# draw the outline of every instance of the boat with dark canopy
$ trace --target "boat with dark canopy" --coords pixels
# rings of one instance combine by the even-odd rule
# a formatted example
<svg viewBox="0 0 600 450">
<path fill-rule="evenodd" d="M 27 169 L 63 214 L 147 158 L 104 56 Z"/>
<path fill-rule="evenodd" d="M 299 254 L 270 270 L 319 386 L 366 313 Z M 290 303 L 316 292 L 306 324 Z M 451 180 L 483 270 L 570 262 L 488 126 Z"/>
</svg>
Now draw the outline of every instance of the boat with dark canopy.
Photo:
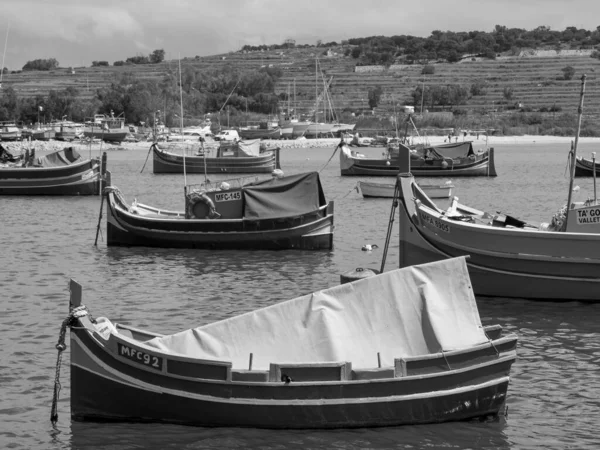
<svg viewBox="0 0 600 450">
<path fill-rule="evenodd" d="M 261 150 L 261 144 L 260 140 L 248 141 L 226 142 L 220 144 L 215 150 L 201 143 L 179 146 L 176 151 L 164 144 L 152 143 L 151 148 L 153 155 L 153 173 L 157 174 L 172 173 L 198 173 L 202 174 L 225 173 L 270 173 L 274 170 L 280 169 L 279 148 Z M 191 154 L 185 153 L 191 150 Z"/>
<path fill-rule="evenodd" d="M 99 195 L 106 165 L 106 153 L 101 158 L 84 159 L 74 148 L 70 147 L 39 157 L 35 157 L 35 149 L 27 149 L 25 154 L 14 156 L 7 149 L 0 145 L 0 195 Z"/>
<path fill-rule="evenodd" d="M 224 249 L 299 249 L 308 250 L 331 249 L 333 245 L 333 202 L 327 202 L 317 171 L 303 174 L 280 177 L 274 176 L 264 180 L 242 178 L 185 187 L 185 211 L 166 211 L 136 202 L 129 206 L 119 190 L 112 186 L 105 189 L 108 200 L 107 229 L 107 242 L 109 246 L 135 246 Z"/>
<path fill-rule="evenodd" d="M 400 150 L 409 150 L 411 161 L 411 173 L 416 176 L 432 177 L 437 176 L 449 177 L 470 176 L 497 176 L 494 161 L 494 149 L 475 152 L 471 142 L 410 148 L 399 142 L 389 147 L 385 156 L 381 158 L 368 158 L 356 151 L 352 150 L 343 140 L 339 145 L 340 155 L 340 167 L 342 176 L 397 176 L 400 170 L 398 159 Z"/>
<path fill-rule="evenodd" d="M 500 325 L 482 325 L 463 257 L 392 271 L 323 290 L 175 334 L 164 335 L 114 322 L 105 317 L 94 319 L 82 301 L 82 286 L 71 279 L 70 315 L 64 320 L 57 346 L 59 353 L 65 350 L 65 333 L 70 326 L 71 417 L 75 420 L 102 420 L 134 422 L 163 422 L 203 426 L 310 429 L 390 426 L 456 421 L 504 414 L 511 368 L 516 359 L 517 335 L 504 333 Z M 54 423 L 58 418 L 59 374 L 57 374 L 51 417 Z"/>
</svg>

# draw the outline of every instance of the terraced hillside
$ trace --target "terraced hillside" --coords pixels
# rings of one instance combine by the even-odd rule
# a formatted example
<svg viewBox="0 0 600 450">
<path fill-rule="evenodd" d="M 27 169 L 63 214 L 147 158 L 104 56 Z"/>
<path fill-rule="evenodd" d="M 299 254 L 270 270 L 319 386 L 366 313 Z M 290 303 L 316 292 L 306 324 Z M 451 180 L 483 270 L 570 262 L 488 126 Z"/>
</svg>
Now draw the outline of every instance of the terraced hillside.
<svg viewBox="0 0 600 450">
<path fill-rule="evenodd" d="M 501 57 L 496 60 L 469 59 L 458 63 L 434 63 L 434 74 L 422 75 L 423 65 L 407 65 L 374 72 L 356 72 L 353 58 L 341 56 L 344 49 L 332 49 L 331 56 L 323 56 L 323 49 L 319 49 L 319 63 L 323 76 L 316 77 L 315 68 L 316 48 L 244 53 L 238 52 L 195 59 L 184 59 L 181 64 L 203 69 L 227 65 L 239 68 L 258 68 L 270 65 L 282 68 L 283 76 L 276 85 L 276 93 L 288 93 L 295 98 L 297 111 L 308 112 L 315 109 L 315 97 L 323 92 L 323 79 L 327 80 L 333 105 L 338 112 L 346 108 L 354 110 L 368 110 L 368 90 L 380 86 L 383 93 L 377 112 L 392 111 L 394 104 L 414 104 L 410 93 L 418 86 L 427 86 L 459 84 L 468 89 L 475 83 L 484 83 L 486 95 L 472 96 L 462 108 L 477 112 L 495 111 L 518 103 L 534 111 L 555 106 L 563 112 L 576 112 L 579 100 L 580 78 L 583 73 L 587 74 L 585 108 L 586 117 L 600 117 L 600 85 L 596 71 L 600 71 L 600 60 L 585 56 Z M 75 86 L 82 97 L 92 97 L 97 88 L 108 85 L 118 75 L 129 72 L 142 79 L 160 79 L 169 72 L 177 70 L 178 61 L 169 61 L 158 64 L 130 66 L 63 69 L 47 72 L 26 72 L 4 75 L 5 86 L 13 86 L 19 95 L 27 96 L 46 95 L 49 90 Z M 572 80 L 564 80 L 562 69 L 570 65 L 576 70 Z M 512 90 L 512 98 L 508 103 L 504 95 L 505 88 Z"/>
</svg>

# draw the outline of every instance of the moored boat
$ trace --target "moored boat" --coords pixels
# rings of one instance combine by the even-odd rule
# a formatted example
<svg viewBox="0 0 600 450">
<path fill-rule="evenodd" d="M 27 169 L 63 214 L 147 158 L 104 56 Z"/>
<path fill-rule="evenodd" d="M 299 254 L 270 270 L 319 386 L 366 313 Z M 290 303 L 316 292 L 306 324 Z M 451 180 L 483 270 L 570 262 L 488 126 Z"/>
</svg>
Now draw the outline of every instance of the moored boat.
<svg viewBox="0 0 600 450">
<path fill-rule="evenodd" d="M 17 141 L 22 139 L 22 132 L 20 128 L 16 126 L 15 122 L 0 122 L 0 141 Z"/>
<path fill-rule="evenodd" d="M 600 302 L 600 202 L 595 198 L 582 202 L 571 202 L 572 196 L 579 129 L 570 154 L 571 172 L 567 203 L 556 212 L 548 223 L 538 224 L 512 217 L 503 213 L 487 213 L 459 203 L 456 196 L 447 210 L 440 209 L 416 184 L 411 174 L 401 174 L 398 178 L 400 194 L 400 267 L 464 255 L 469 255 L 468 267 L 476 294 L 495 297 L 512 297 L 542 300 L 574 300 L 592 302 Z M 582 79 L 579 124 L 581 119 L 585 80 L 585 74 Z"/>
<path fill-rule="evenodd" d="M 600 162 L 596 162 L 595 153 L 592 158 L 589 159 L 581 157 L 577 157 L 575 163 L 575 177 L 594 176 L 600 176 Z"/>
<path fill-rule="evenodd" d="M 70 312 L 61 329 L 57 350 L 64 351 L 66 330 L 70 328 L 71 417 L 75 420 L 94 420 L 160 422 L 205 426 L 308 429 L 392 426 L 464 420 L 503 414 L 507 397 L 511 367 L 516 359 L 517 335 L 504 333 L 500 325 L 482 326 L 463 257 L 451 260 L 397 270 L 316 292 L 227 319 L 166 336 L 112 321 L 106 317 L 92 318 L 91 312 L 82 303 L 82 286 L 71 279 Z M 57 375 L 51 419 L 57 421 L 59 379 Z"/>
<path fill-rule="evenodd" d="M 99 139 L 106 142 L 119 143 L 126 139 L 129 134 L 129 130 L 125 125 L 125 119 L 120 117 L 108 116 L 101 114 L 96 114 L 93 119 L 88 119 L 85 123 L 83 133 L 84 137 L 91 139 Z"/>
<path fill-rule="evenodd" d="M 365 181 L 359 181 L 357 184 L 357 188 L 365 198 L 393 198 L 394 196 L 396 185 L 395 183 L 380 183 Z M 454 185 L 449 181 L 444 184 L 424 184 L 420 183 L 419 186 L 429 198 L 448 198 L 451 196 Z"/>
<path fill-rule="evenodd" d="M 177 150 L 163 144 L 153 143 L 150 148 L 153 153 L 153 173 L 157 174 L 168 173 L 184 173 L 184 163 L 186 173 L 270 173 L 274 170 L 280 168 L 279 155 L 279 147 L 261 152 L 260 140 L 252 141 L 223 142 L 215 149 L 210 149 L 200 142 L 196 145 L 182 146 Z"/>
<path fill-rule="evenodd" d="M 102 164 L 99 158 L 83 159 L 77 151 L 70 147 L 36 158 L 34 150 L 18 157 L 14 157 L 0 145 L 0 195 L 98 195 L 102 187 L 103 174 L 106 166 L 106 153 L 102 159 Z"/>
<path fill-rule="evenodd" d="M 358 152 L 352 150 L 343 140 L 339 145 L 340 153 L 340 167 L 342 176 L 396 176 L 400 171 L 401 167 L 398 161 L 400 151 L 403 155 L 407 148 L 410 153 L 410 161 L 411 173 L 416 176 L 437 176 L 452 177 L 463 176 L 497 176 L 494 161 L 494 148 L 478 152 L 474 151 L 471 142 L 443 146 L 427 147 L 421 151 L 410 149 L 399 141 L 395 146 L 388 149 L 387 155 L 382 158 L 368 158 Z"/>
<path fill-rule="evenodd" d="M 219 183 L 185 187 L 185 211 L 164 211 L 141 203 L 127 204 L 119 190 L 108 186 L 107 242 L 108 246 L 138 246 L 184 248 L 235 249 L 275 249 L 330 250 L 333 245 L 333 202 L 327 202 L 317 172 L 251 181 L 242 178 Z"/>
</svg>

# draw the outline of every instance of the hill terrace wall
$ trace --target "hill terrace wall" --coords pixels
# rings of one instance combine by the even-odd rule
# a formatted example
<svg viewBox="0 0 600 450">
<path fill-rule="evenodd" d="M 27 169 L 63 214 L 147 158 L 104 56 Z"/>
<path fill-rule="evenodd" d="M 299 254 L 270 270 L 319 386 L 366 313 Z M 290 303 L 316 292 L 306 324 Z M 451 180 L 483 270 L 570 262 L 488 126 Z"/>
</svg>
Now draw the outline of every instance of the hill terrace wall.
<svg viewBox="0 0 600 450">
<path fill-rule="evenodd" d="M 400 71 L 405 70 L 411 66 L 405 65 L 395 64 L 388 67 L 381 65 L 375 65 L 355 66 L 354 71 L 356 73 L 379 73 L 387 71 Z"/>
<path fill-rule="evenodd" d="M 522 58 L 531 58 L 562 57 L 586 56 L 590 57 L 594 50 L 579 49 L 573 50 L 534 50 L 531 49 L 527 50 L 522 50 L 517 57 Z"/>
</svg>

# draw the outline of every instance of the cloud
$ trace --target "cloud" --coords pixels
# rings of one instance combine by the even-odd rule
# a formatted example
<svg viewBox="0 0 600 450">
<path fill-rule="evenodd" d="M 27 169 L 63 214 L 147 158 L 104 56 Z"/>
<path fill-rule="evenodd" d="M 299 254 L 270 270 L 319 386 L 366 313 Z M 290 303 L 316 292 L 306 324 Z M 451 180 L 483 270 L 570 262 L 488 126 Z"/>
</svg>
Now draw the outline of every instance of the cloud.
<svg viewBox="0 0 600 450">
<path fill-rule="evenodd" d="M 90 47 L 94 44 L 102 45 L 95 40 L 109 39 L 117 35 L 132 37 L 143 35 L 143 29 L 140 23 L 125 9 L 108 7 L 105 3 L 95 4 L 86 4 L 82 2 L 75 5 L 68 1 L 58 2 L 44 2 L 29 0 L 10 0 L 2 5 L 3 16 L 10 26 L 11 33 L 44 39 L 59 39 L 72 42 L 90 41 Z"/>
</svg>

